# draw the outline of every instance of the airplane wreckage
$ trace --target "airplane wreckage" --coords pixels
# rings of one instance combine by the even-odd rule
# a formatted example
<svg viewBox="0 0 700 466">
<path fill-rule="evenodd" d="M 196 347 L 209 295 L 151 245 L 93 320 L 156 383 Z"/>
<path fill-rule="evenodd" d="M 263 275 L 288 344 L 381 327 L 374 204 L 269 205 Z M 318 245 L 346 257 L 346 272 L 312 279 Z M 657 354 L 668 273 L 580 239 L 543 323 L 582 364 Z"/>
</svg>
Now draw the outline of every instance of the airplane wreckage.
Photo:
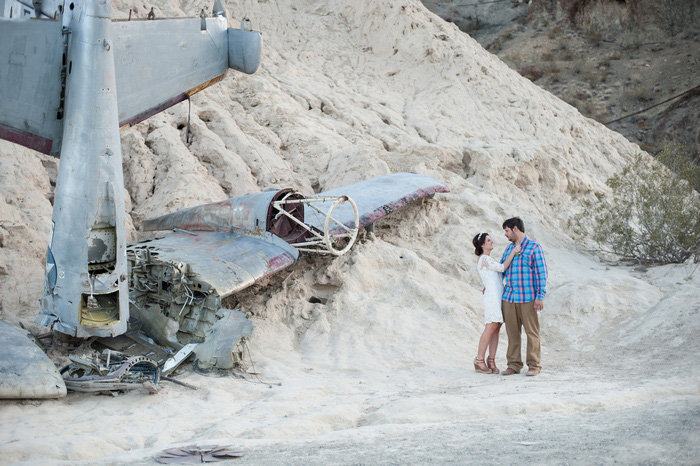
<svg viewBox="0 0 700 466">
<path fill-rule="evenodd" d="M 155 393 L 161 376 L 170 373 L 193 352 L 198 369 L 231 369 L 243 359 L 241 345 L 253 332 L 253 324 L 242 311 L 221 308 L 222 300 L 296 263 L 300 253 L 344 254 L 355 244 L 359 230 L 413 202 L 450 189 L 428 176 L 406 173 L 387 175 L 306 197 L 293 189 L 274 189 L 183 210 L 141 222 L 141 230 L 169 233 L 126 246 L 122 164 L 119 129 L 140 122 L 221 80 L 229 68 L 252 75 L 259 67 L 263 37 L 243 19 L 240 29 L 227 28 L 227 15 L 220 0 L 215 1 L 211 17 L 184 19 L 117 20 L 113 21 L 110 0 L 34 0 L 32 6 L 22 0 L 7 0 L 0 27 L 0 137 L 38 151 L 60 157 L 39 322 L 58 333 L 86 341 L 69 357 L 71 362 L 59 372 L 45 354 L 14 326 L 0 320 L 0 398 L 46 398 L 63 396 L 69 390 L 101 392 L 142 388 Z"/>
</svg>

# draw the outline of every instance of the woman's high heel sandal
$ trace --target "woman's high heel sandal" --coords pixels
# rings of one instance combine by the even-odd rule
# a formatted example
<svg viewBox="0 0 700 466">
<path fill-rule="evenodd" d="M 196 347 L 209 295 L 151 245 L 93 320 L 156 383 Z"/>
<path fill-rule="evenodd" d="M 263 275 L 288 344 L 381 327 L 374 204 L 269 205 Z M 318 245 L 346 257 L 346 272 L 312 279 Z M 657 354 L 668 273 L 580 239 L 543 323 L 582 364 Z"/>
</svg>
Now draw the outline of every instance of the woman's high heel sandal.
<svg viewBox="0 0 700 466">
<path fill-rule="evenodd" d="M 487 374 L 491 374 L 492 372 L 485 363 L 484 359 L 480 359 L 476 358 L 475 357 L 474 362 L 475 371 L 481 373 Z"/>
<path fill-rule="evenodd" d="M 487 365 L 487 366 L 491 371 L 491 372 L 495 374 L 499 374 L 500 370 L 496 367 L 495 361 L 495 357 L 490 357 L 486 359 Z"/>
</svg>

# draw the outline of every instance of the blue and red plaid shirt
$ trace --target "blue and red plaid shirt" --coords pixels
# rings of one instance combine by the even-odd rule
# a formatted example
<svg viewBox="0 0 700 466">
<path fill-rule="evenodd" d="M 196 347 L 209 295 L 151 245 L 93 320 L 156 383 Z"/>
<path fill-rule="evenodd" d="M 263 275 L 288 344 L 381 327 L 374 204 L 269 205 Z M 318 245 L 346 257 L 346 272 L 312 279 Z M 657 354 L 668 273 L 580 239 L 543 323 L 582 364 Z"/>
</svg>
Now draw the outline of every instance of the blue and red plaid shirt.
<svg viewBox="0 0 700 466">
<path fill-rule="evenodd" d="M 504 273 L 505 285 L 502 300 L 515 303 L 531 302 L 536 299 L 543 300 L 546 293 L 546 283 L 548 272 L 542 246 L 525 236 L 521 244 L 521 252 L 513 258 L 511 265 Z M 501 259 L 501 263 L 505 262 L 515 243 L 511 243 L 506 249 Z"/>
</svg>

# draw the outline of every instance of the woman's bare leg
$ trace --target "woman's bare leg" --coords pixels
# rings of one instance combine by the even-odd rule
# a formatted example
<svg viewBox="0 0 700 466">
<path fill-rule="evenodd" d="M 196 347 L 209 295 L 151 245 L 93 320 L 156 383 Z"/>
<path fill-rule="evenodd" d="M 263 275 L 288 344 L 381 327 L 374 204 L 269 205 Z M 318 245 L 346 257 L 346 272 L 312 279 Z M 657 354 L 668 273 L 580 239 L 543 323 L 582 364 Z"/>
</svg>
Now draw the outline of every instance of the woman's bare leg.
<svg viewBox="0 0 700 466">
<path fill-rule="evenodd" d="M 495 358 L 499 341 L 499 336 L 502 323 L 493 323 L 488 325 L 494 325 L 494 329 L 488 344 L 489 354 L 489 358 Z"/>
<path fill-rule="evenodd" d="M 494 332 L 498 329 L 500 329 L 500 323 L 487 323 L 485 328 L 480 338 L 478 347 L 477 358 L 481 360 L 485 358 L 486 349 L 490 346 L 490 343 L 493 337 Z"/>
</svg>

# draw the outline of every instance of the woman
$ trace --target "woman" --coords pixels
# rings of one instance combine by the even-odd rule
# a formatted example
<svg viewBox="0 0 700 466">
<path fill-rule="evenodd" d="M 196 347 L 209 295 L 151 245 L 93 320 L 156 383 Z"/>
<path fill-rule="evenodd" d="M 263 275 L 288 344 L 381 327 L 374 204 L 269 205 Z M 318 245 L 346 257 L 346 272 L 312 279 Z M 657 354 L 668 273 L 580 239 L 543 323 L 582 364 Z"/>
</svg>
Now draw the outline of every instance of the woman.
<svg viewBox="0 0 700 466">
<path fill-rule="evenodd" d="M 481 336 L 478 347 L 478 354 L 474 361 L 475 371 L 488 374 L 500 372 L 495 363 L 495 357 L 498 344 L 500 329 L 503 323 L 502 306 L 502 298 L 504 287 L 501 273 L 509 267 L 515 255 L 519 254 L 520 246 L 516 244 L 507 258 L 502 264 L 490 257 L 490 253 L 493 249 L 493 242 L 487 233 L 481 233 L 473 238 L 475 253 L 478 257 L 477 268 L 484 287 L 483 297 L 485 321 L 485 329 Z M 484 359 L 487 347 L 489 348 L 489 357 L 485 362 Z"/>
</svg>

